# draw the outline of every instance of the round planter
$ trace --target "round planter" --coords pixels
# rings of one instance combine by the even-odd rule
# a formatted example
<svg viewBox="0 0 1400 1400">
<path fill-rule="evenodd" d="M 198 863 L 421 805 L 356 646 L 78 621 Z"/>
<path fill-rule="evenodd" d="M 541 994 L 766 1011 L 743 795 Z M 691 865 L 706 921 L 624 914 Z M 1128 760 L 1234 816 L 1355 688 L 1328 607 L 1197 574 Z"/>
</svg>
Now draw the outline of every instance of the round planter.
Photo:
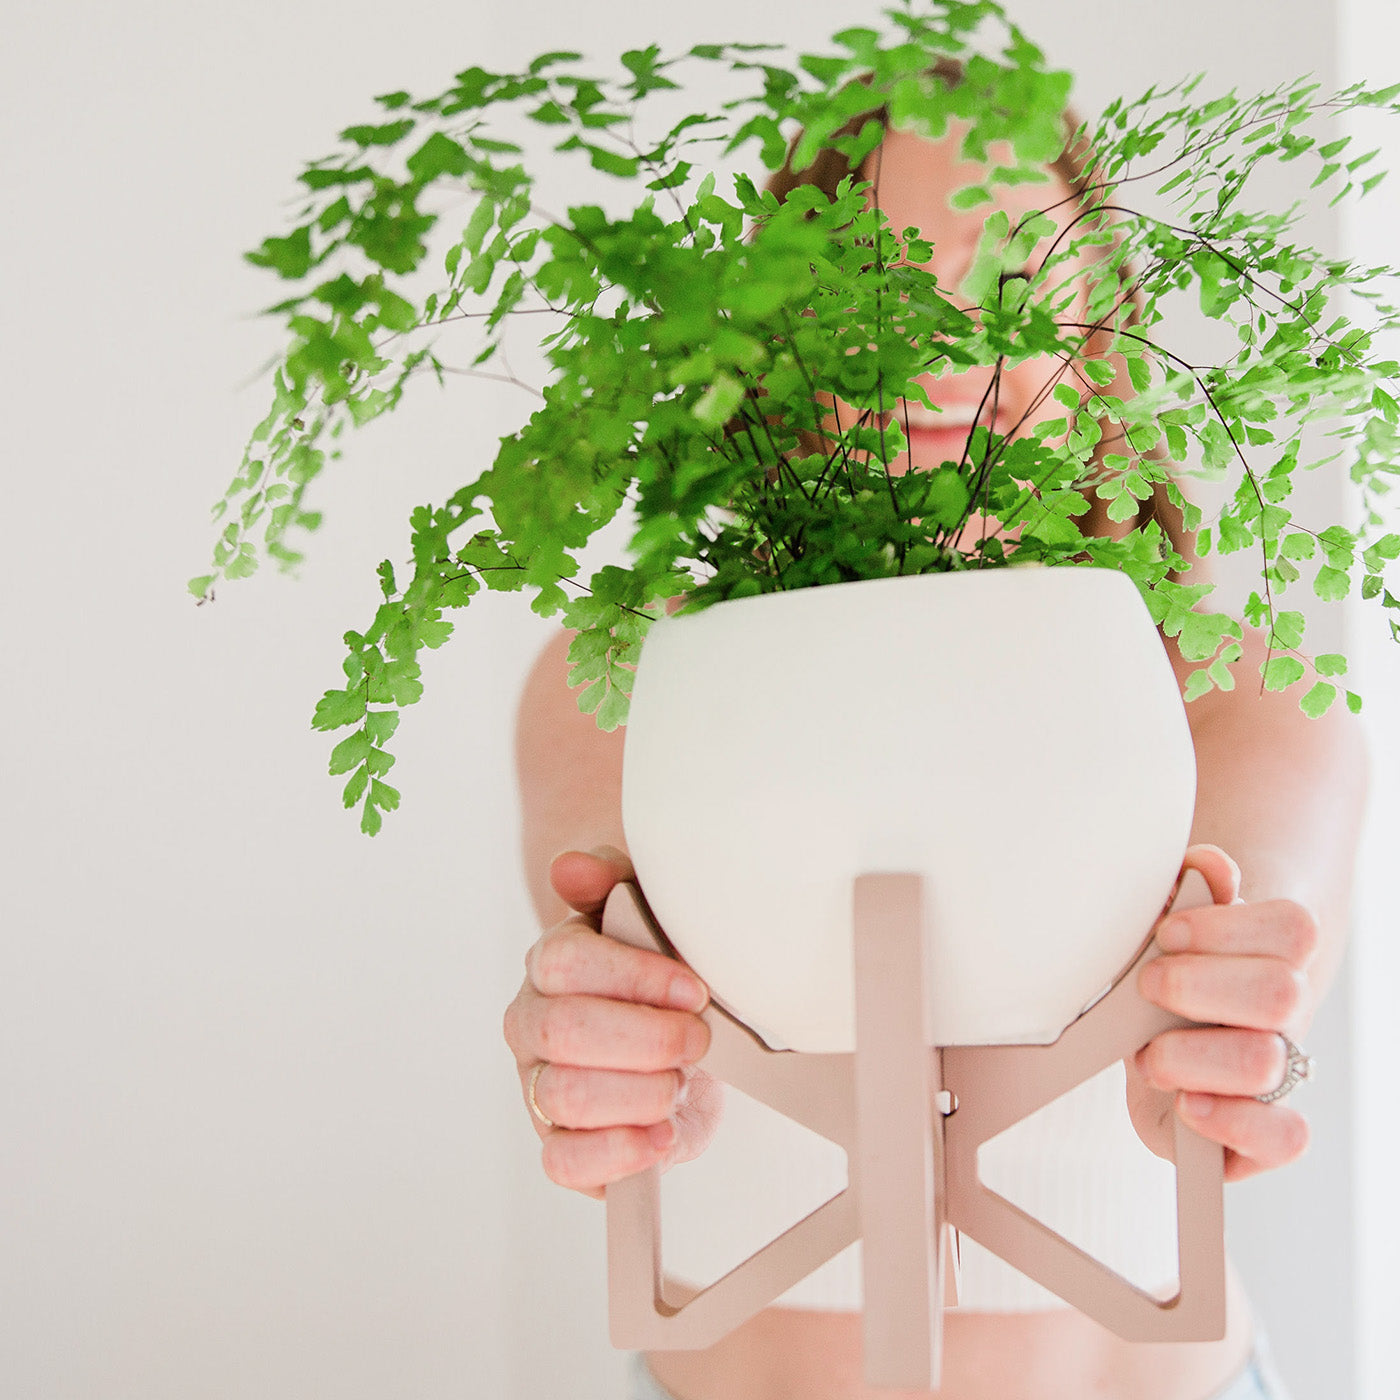
<svg viewBox="0 0 1400 1400">
<path fill-rule="evenodd" d="M 774 1046 L 821 1053 L 854 1050 L 852 883 L 860 873 L 910 871 L 925 877 L 931 1041 L 945 1045 L 1052 1041 L 1113 980 L 1140 947 L 1171 888 L 1189 835 L 1196 786 L 1193 750 L 1178 688 L 1159 638 L 1133 583 L 1114 571 L 1068 567 L 1007 569 L 869 581 L 740 599 L 653 625 L 638 667 L 626 740 L 623 788 L 624 827 L 641 888 L 667 935 L 720 1001 Z"/>
</svg>

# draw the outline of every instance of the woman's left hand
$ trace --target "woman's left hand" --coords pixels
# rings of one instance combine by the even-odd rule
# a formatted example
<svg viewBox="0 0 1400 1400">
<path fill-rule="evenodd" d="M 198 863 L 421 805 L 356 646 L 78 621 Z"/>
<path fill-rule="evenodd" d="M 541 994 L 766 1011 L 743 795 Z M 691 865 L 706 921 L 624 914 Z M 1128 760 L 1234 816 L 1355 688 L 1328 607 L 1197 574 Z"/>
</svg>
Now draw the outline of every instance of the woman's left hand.
<svg viewBox="0 0 1400 1400">
<path fill-rule="evenodd" d="M 1232 861 L 1216 848 L 1193 847 L 1186 864 L 1202 872 L 1216 902 L 1203 907 L 1171 910 L 1156 926 L 1156 940 L 1163 952 L 1140 971 L 1139 990 L 1148 1001 L 1205 1025 L 1165 1031 L 1127 1061 L 1129 1109 L 1140 1137 L 1158 1156 L 1172 1157 L 1173 1111 L 1199 1134 L 1225 1145 L 1225 1179 L 1236 1180 L 1290 1163 L 1302 1154 L 1310 1138 L 1305 1118 L 1285 1101 L 1265 1105 L 1254 1097 L 1274 1090 L 1284 1079 L 1287 1055 L 1283 1034 L 1297 1040 L 1315 1008 L 1308 972 L 1318 945 L 1317 921 L 1304 906 L 1284 898 L 1249 904 L 1237 900 L 1238 872 Z"/>
</svg>

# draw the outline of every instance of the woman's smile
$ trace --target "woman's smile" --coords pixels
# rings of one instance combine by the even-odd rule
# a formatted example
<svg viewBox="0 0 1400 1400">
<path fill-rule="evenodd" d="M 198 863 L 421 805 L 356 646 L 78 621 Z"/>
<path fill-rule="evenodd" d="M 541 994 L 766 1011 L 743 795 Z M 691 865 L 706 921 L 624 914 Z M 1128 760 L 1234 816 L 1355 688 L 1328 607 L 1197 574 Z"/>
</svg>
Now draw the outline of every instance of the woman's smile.
<svg viewBox="0 0 1400 1400">
<path fill-rule="evenodd" d="M 1001 407 L 994 415 L 990 404 L 975 401 L 945 404 L 933 411 L 921 404 L 902 402 L 891 416 L 904 433 L 908 445 L 906 451 L 891 461 L 891 467 L 898 475 L 908 468 L 910 462 L 915 469 L 933 469 L 946 462 L 959 462 L 963 457 L 970 434 L 976 426 L 986 427 L 998 435 L 1006 436 L 1014 424 L 1014 416 Z"/>
</svg>

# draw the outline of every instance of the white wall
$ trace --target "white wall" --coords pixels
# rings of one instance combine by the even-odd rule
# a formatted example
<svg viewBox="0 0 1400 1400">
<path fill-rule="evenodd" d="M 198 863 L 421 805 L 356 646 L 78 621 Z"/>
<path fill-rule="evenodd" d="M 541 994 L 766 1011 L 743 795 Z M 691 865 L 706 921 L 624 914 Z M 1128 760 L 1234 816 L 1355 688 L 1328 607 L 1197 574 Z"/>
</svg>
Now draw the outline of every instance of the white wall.
<svg viewBox="0 0 1400 1400">
<path fill-rule="evenodd" d="M 477 467 L 528 404 L 500 391 L 463 386 L 363 435 L 321 492 L 328 523 L 300 583 L 261 578 L 196 611 L 181 589 L 207 556 L 206 508 L 230 472 L 262 391 L 240 387 L 275 344 L 269 329 L 246 316 L 273 293 L 237 255 L 273 228 L 298 164 L 387 87 L 431 88 L 466 63 L 522 60 L 549 46 L 609 55 L 637 39 L 809 38 L 874 15 L 872 0 L 721 0 L 705 10 L 539 0 L 514 15 L 480 3 L 234 0 L 226 6 L 9 0 L 0 55 L 5 218 L 0 225 L 5 410 L 3 846 L 0 904 L 0 1393 L 39 1400 L 347 1400 L 475 1394 L 601 1400 L 618 1393 L 619 1362 L 604 1342 L 600 1211 L 543 1183 L 498 1027 L 530 928 L 514 863 L 508 736 L 513 691 L 545 628 L 509 600 L 488 600 L 428 668 L 429 694 L 401 729 L 399 779 L 406 803 L 371 844 L 340 811 L 308 710 L 337 674 L 339 634 L 373 607 L 372 563 L 399 549 L 398 521 Z M 1333 63 L 1329 7 L 1258 0 L 1158 5 L 1043 0 L 1021 6 L 1056 58 L 1088 43 L 1082 105 L 1205 65 L 1247 87 Z M 1310 1100 L 1321 1141 L 1310 1166 L 1233 1195 L 1232 1211 L 1303 1400 L 1334 1400 L 1315 1377 L 1346 1372 L 1351 1235 L 1336 1167 L 1348 1134 L 1341 1092 Z M 1314 1208 L 1296 1184 L 1317 1169 L 1336 1220 L 1328 1256 L 1299 1269 L 1292 1222 Z M 1328 1081 L 1346 1057 L 1333 1032 Z"/>
<path fill-rule="evenodd" d="M 1400 1158 L 1400 1121 L 1394 1111 L 1394 1066 L 1400 1062 L 1400 1021 L 1395 1012 L 1400 981 L 1400 941 L 1396 937 L 1397 850 L 1400 846 L 1400 747 L 1392 722 L 1400 707 L 1400 653 L 1378 618 L 1359 615 L 1354 623 L 1362 662 L 1373 777 L 1369 834 L 1363 853 L 1357 915 L 1354 973 L 1355 1072 L 1352 1085 L 1356 1127 L 1353 1188 L 1357 1218 L 1357 1395 L 1360 1400 L 1386 1400 L 1395 1394 L 1395 1320 L 1400 1314 L 1400 1193 L 1396 1189 L 1396 1163 Z M 1368 265 L 1397 262 L 1396 229 L 1400 222 L 1400 123 L 1370 112 L 1353 120 L 1351 128 L 1362 149 L 1379 146 L 1392 176 L 1376 190 L 1372 206 L 1344 220 L 1344 252 Z M 1343 0 L 1340 55 L 1344 79 L 1385 86 L 1400 78 L 1400 15 L 1383 0 Z M 1400 508 L 1391 503 L 1389 529 L 1400 529 Z M 1391 357 L 1400 359 L 1399 336 L 1384 348 Z"/>
<path fill-rule="evenodd" d="M 338 673 L 339 635 L 371 607 L 373 562 L 393 548 L 408 507 L 452 481 L 486 440 L 493 398 L 471 394 L 363 439 L 324 497 L 332 523 L 303 584 L 262 579 L 196 611 L 181 585 L 208 555 L 207 507 L 228 478 L 264 390 L 239 390 L 271 348 L 270 330 L 248 317 L 273 289 L 238 258 L 276 220 L 296 167 L 390 78 L 427 85 L 444 74 L 439 47 L 470 53 L 480 16 L 405 5 L 397 39 L 371 4 L 6 6 L 3 64 L 5 501 L 3 886 L 0 1393 L 38 1399 L 450 1396 L 478 1376 L 484 1394 L 504 1392 L 507 1319 L 494 1265 L 506 1242 L 497 1200 L 509 1173 L 515 1098 L 498 1018 L 518 965 L 519 895 L 501 834 L 512 825 L 506 740 L 513 686 L 534 639 L 515 613 L 489 612 L 473 624 L 480 651 L 440 657 L 399 769 L 408 798 L 400 818 L 369 844 L 340 810 L 309 708 Z"/>
</svg>

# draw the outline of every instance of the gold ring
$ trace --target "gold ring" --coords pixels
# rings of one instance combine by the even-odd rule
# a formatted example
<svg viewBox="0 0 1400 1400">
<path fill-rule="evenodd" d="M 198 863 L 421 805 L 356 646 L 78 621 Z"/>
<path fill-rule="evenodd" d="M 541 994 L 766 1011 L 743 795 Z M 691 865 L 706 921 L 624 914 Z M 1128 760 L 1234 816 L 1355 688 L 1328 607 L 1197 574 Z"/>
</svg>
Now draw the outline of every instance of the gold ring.
<svg viewBox="0 0 1400 1400">
<path fill-rule="evenodd" d="M 543 1061 L 536 1064 L 531 1074 L 528 1085 L 527 1100 L 530 1109 L 535 1118 L 546 1128 L 552 1129 L 557 1126 L 554 1121 L 547 1116 L 539 1106 L 536 1096 L 537 1085 L 541 1074 L 548 1063 Z"/>
</svg>

